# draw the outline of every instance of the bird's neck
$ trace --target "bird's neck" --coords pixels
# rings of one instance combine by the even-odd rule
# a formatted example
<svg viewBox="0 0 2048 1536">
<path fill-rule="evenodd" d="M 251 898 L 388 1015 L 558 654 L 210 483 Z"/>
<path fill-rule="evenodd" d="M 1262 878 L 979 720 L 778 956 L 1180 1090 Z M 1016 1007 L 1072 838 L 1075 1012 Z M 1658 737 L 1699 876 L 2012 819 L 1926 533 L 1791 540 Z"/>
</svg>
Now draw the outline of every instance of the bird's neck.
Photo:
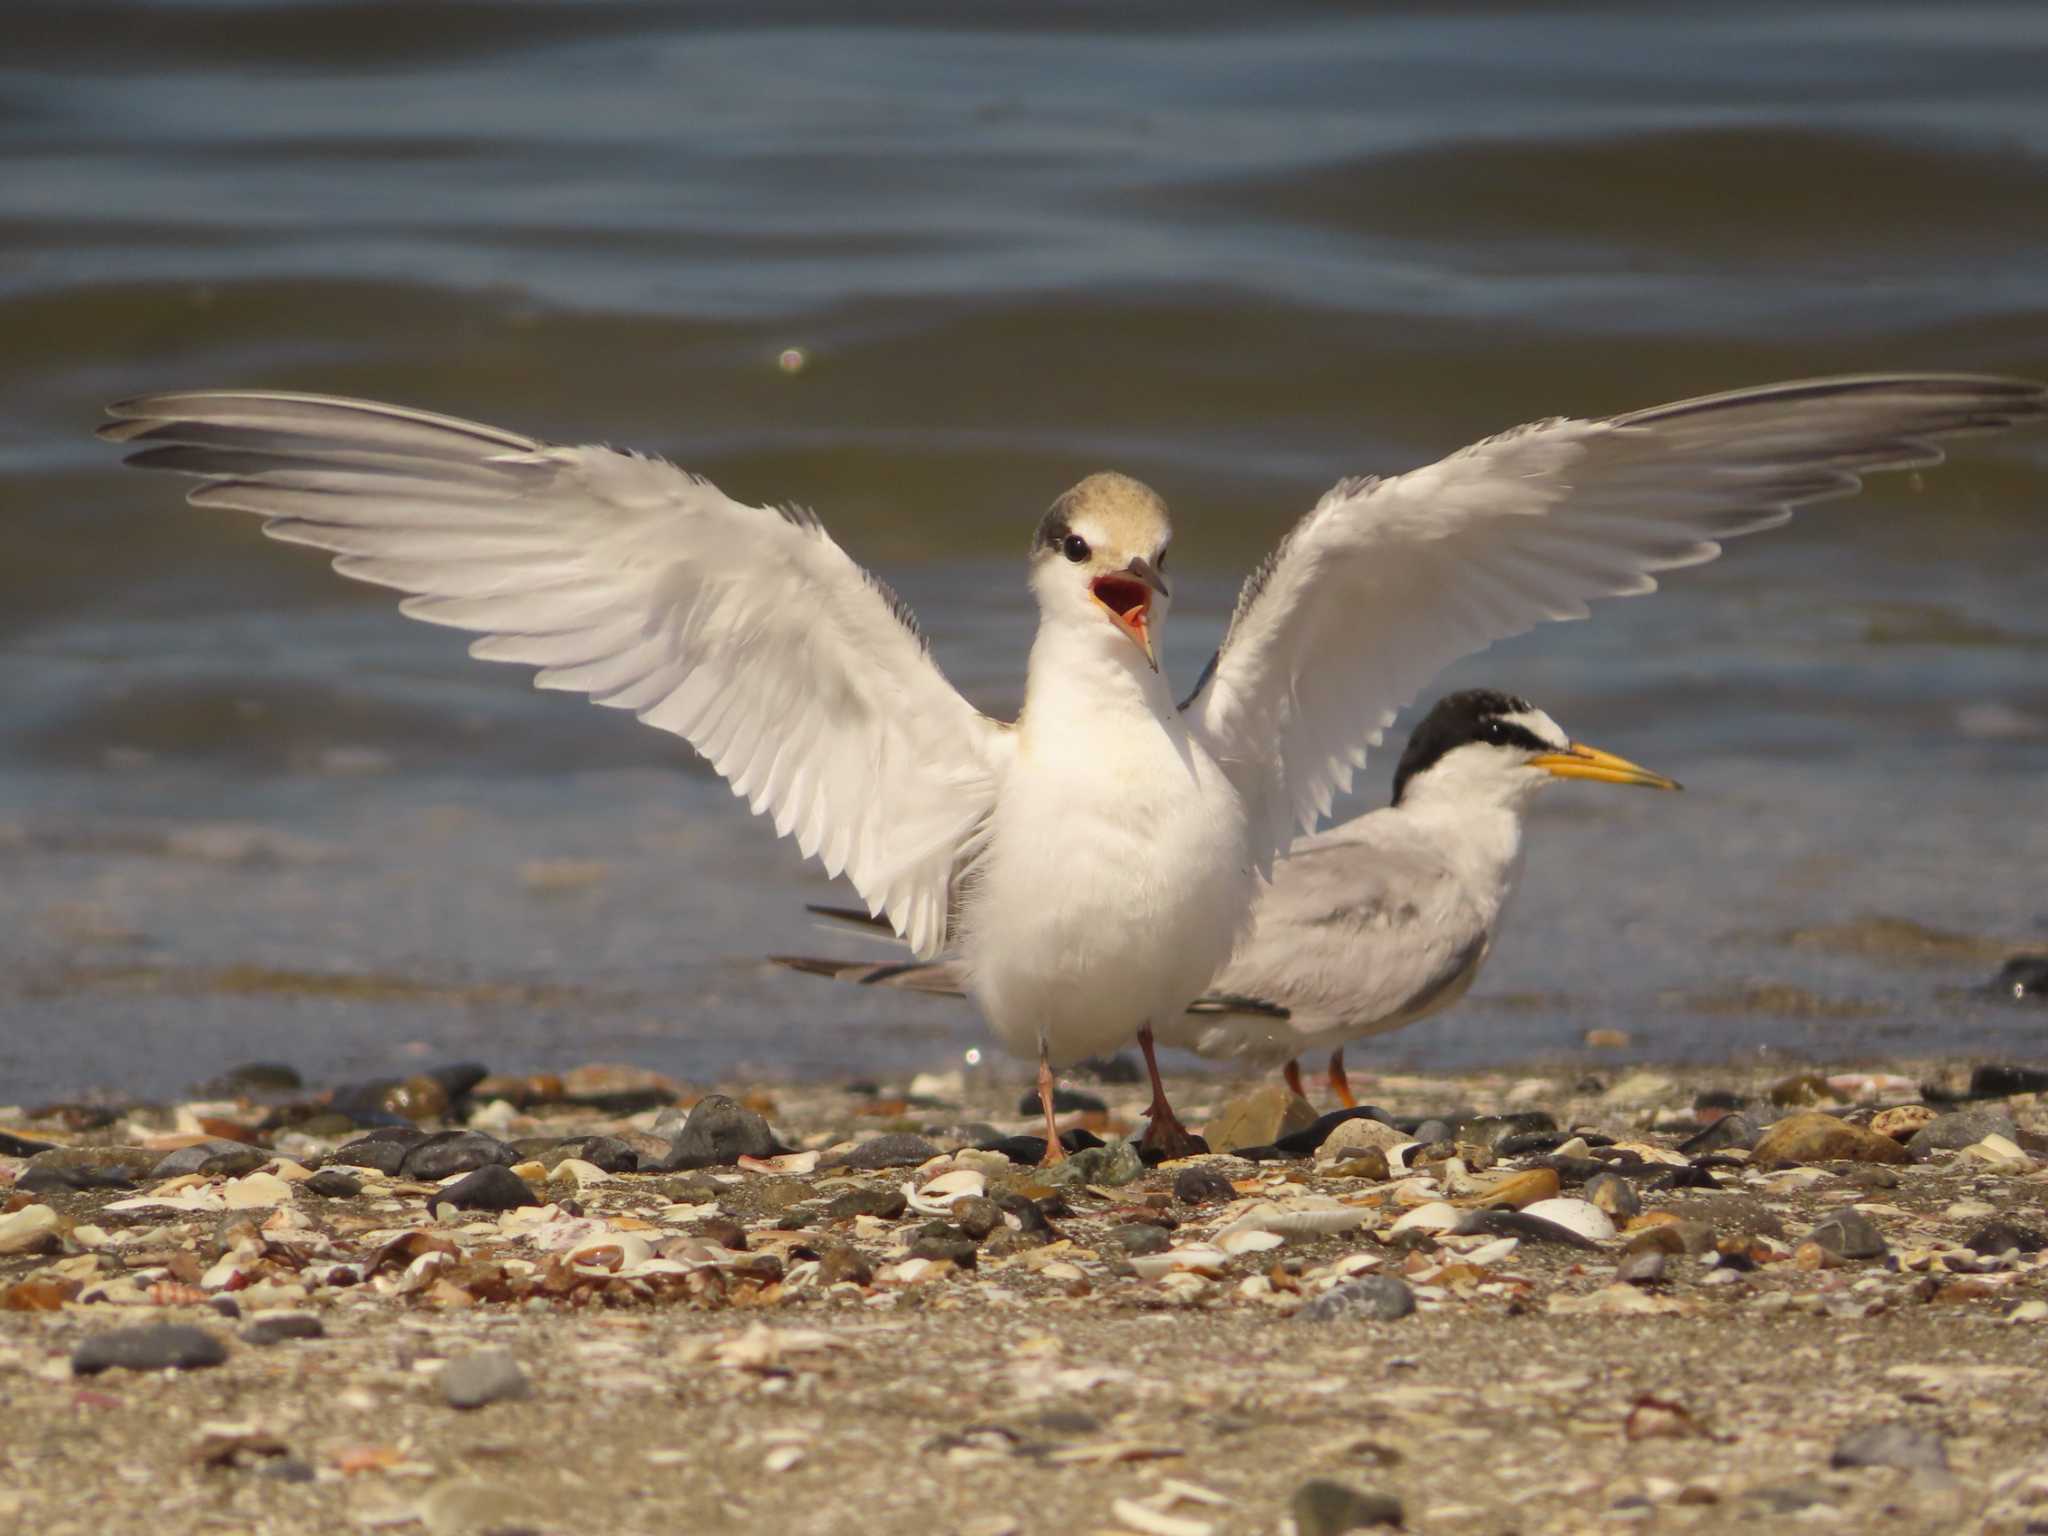
<svg viewBox="0 0 2048 1536">
<path fill-rule="evenodd" d="M 1431 785 L 1426 774 L 1411 782 L 1400 802 L 1383 812 L 1413 829 L 1448 862 L 1469 877 L 1489 883 L 1512 880 L 1520 864 L 1523 848 L 1523 815 L 1529 795 L 1518 785 L 1496 794 L 1475 793 L 1472 785 Z"/>
<path fill-rule="evenodd" d="M 1178 719 L 1170 685 L 1163 672 L 1154 671 L 1136 647 L 1110 627 L 1042 621 L 1030 654 L 1022 723 L 1033 729 L 1063 729 L 1088 724 L 1098 726 L 1117 719 L 1167 721 Z"/>
</svg>

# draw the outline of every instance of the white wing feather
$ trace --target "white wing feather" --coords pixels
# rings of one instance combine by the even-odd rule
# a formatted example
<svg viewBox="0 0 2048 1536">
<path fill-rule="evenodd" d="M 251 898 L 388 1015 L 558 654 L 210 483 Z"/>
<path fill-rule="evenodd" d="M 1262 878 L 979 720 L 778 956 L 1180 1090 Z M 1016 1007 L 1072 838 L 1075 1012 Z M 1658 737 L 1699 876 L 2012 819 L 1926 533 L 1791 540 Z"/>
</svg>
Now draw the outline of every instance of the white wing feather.
<svg viewBox="0 0 2048 1536">
<path fill-rule="evenodd" d="M 277 393 L 181 393 L 121 402 L 101 436 L 148 445 L 130 461 L 206 477 L 191 502 L 259 514 L 270 537 L 330 550 L 341 574 L 411 593 L 400 606 L 413 618 L 481 633 L 472 655 L 538 667 L 537 686 L 576 691 L 687 739 L 751 806 L 834 874 L 844 871 L 869 905 L 923 956 L 944 948 L 956 875 L 978 851 L 1011 742 L 1008 730 L 976 712 L 938 672 L 906 611 L 805 513 L 745 506 L 668 463 L 596 447 L 553 447 L 494 428 L 376 403 Z"/>
<path fill-rule="evenodd" d="M 1586 617 L 1588 600 L 1655 591 L 1654 572 L 1713 560 L 1723 539 L 1782 524 L 1796 505 L 1854 492 L 1863 473 L 1938 463 L 1933 437 L 1992 430 L 2043 415 L 2048 389 L 2028 381 L 1966 375 L 1829 378 L 1708 397 L 1603 420 L 1557 420 L 1520 427 L 1397 478 L 1345 481 L 1326 494 L 1246 585 L 1222 648 L 1183 709 L 1246 799 L 1269 854 L 1324 817 L 1397 713 L 1443 666 L 1539 622 Z"/>
</svg>

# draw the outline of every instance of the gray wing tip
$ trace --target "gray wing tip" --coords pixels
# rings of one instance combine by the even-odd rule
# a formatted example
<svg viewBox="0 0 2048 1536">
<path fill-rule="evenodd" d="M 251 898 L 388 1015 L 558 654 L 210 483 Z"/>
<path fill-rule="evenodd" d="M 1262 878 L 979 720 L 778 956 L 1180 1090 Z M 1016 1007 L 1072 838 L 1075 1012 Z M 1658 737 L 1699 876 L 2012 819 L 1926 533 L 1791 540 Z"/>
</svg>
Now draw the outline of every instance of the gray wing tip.
<svg viewBox="0 0 2048 1536">
<path fill-rule="evenodd" d="M 1994 430 L 2048 415 L 2048 383 L 2011 375 L 1919 372 L 1850 374 L 1803 379 L 1737 389 L 1646 408 L 1610 418 L 1615 425 L 1645 425 L 1725 408 L 1861 395 L 1918 396 L 1983 407 L 1949 431 Z"/>
</svg>

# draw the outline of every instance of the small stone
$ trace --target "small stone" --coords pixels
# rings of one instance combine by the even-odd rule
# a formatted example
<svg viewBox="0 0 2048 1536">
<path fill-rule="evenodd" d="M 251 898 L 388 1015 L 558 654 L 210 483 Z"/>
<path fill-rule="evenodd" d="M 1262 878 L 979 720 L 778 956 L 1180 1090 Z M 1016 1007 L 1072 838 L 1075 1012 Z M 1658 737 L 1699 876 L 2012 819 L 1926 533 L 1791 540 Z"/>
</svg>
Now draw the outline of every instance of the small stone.
<svg viewBox="0 0 2048 1536">
<path fill-rule="evenodd" d="M 1877 1133 L 1902 1141 L 1908 1140 L 1937 1118 L 1934 1110 L 1923 1104 L 1912 1104 L 1891 1107 L 1877 1112 L 1870 1122 L 1871 1129 Z"/>
<path fill-rule="evenodd" d="M 1982 1255 L 1994 1256 L 2016 1251 L 2022 1254 L 2033 1254 L 2048 1246 L 2048 1237 L 2033 1229 L 2003 1220 L 1994 1220 L 1978 1229 L 1965 1239 L 1965 1246 Z"/>
<path fill-rule="evenodd" d="M 1982 1096 L 2010 1096 L 2016 1094 L 2048 1091 L 2048 1070 L 2003 1064 L 1987 1064 L 1977 1067 L 1972 1074 L 1969 1090 L 1971 1094 Z"/>
<path fill-rule="evenodd" d="M 62 1224 L 57 1212 L 47 1205 L 30 1204 L 17 1211 L 0 1217 L 0 1255 L 40 1252 L 57 1244 Z"/>
<path fill-rule="evenodd" d="M 353 1198 L 361 1193 L 362 1185 L 360 1180 L 336 1168 L 323 1168 L 301 1183 L 301 1188 L 320 1197 L 332 1199 Z"/>
<path fill-rule="evenodd" d="M 1817 1243 L 1844 1259 L 1858 1261 L 1882 1257 L 1889 1250 L 1885 1240 L 1870 1220 L 1852 1208 L 1843 1208 L 1832 1213 L 1816 1224 L 1807 1235 L 1807 1240 Z"/>
<path fill-rule="evenodd" d="M 1298 1486 L 1289 1503 L 1297 1536 L 1340 1536 L 1344 1533 L 1382 1526 L 1400 1527 L 1405 1519 L 1402 1503 L 1391 1495 L 1365 1492 L 1335 1481 L 1315 1479 Z"/>
<path fill-rule="evenodd" d="M 1912 1135 L 1906 1145 L 1906 1151 L 1914 1162 L 1926 1162 L 1940 1151 L 1960 1151 L 1992 1135 L 2015 1139 L 2018 1133 L 2011 1116 L 2000 1108 L 1977 1108 L 1939 1116 Z"/>
<path fill-rule="evenodd" d="M 1616 1283 L 1640 1286 L 1651 1286 L 1664 1283 L 1667 1279 L 1668 1259 L 1664 1252 L 1656 1250 L 1631 1252 L 1616 1269 L 1614 1279 Z"/>
<path fill-rule="evenodd" d="M 1764 1133 L 1762 1125 L 1751 1115 L 1738 1111 L 1723 1115 L 1681 1144 L 1680 1150 L 1688 1155 L 1699 1156 L 1718 1151 L 1752 1149 Z"/>
<path fill-rule="evenodd" d="M 342 1146 L 335 1154 L 335 1161 L 350 1166 L 371 1168 L 389 1176 L 396 1176 L 408 1150 L 417 1142 L 425 1140 L 425 1134 L 412 1127 L 379 1130 Z"/>
<path fill-rule="evenodd" d="M 1602 1172 L 1587 1181 L 1583 1189 L 1584 1197 L 1616 1222 L 1625 1222 L 1640 1214 L 1642 1207 L 1641 1199 L 1631 1183 L 1613 1172 Z"/>
<path fill-rule="evenodd" d="M 550 1166 L 559 1166 L 560 1161 L 572 1159 L 583 1160 L 605 1174 L 637 1173 L 641 1165 L 641 1152 L 619 1136 L 599 1135 L 583 1138 L 563 1145 L 564 1156 Z M 656 1140 L 652 1146 L 658 1149 L 657 1156 L 666 1156 L 668 1147 Z"/>
<path fill-rule="evenodd" d="M 1198 1165 L 1182 1169 L 1175 1177 L 1173 1188 L 1174 1199 L 1186 1204 L 1197 1205 L 1236 1199 L 1237 1192 L 1230 1179 L 1219 1169 L 1210 1165 Z"/>
<path fill-rule="evenodd" d="M 239 1064 L 197 1085 L 194 1091 L 199 1098 L 269 1097 L 292 1094 L 305 1087 L 301 1074 L 289 1064 L 259 1061 Z"/>
<path fill-rule="evenodd" d="M 451 1205 L 458 1210 L 481 1210 L 500 1211 L 540 1204 L 530 1186 L 504 1166 L 493 1164 L 481 1168 L 438 1190 L 429 1199 L 429 1210 Z"/>
<path fill-rule="evenodd" d="M 1317 1156 L 1324 1162 L 1352 1158 L 1368 1151 L 1379 1151 L 1383 1157 L 1397 1147 L 1412 1139 L 1394 1127 L 1374 1118 L 1359 1117 L 1342 1122 L 1334 1128 L 1317 1149 Z"/>
<path fill-rule="evenodd" d="M 1338 1284 L 1302 1307 L 1297 1315 L 1305 1321 L 1318 1323 L 1350 1318 L 1391 1321 L 1413 1314 L 1416 1309 L 1415 1297 L 1409 1286 L 1395 1275 L 1371 1274 Z"/>
<path fill-rule="evenodd" d="M 488 1348 L 460 1356 L 449 1361 L 439 1374 L 438 1385 L 444 1401 L 457 1409 L 475 1409 L 495 1402 L 525 1398 L 531 1395 L 531 1384 L 512 1351 L 502 1348 Z"/>
<path fill-rule="evenodd" d="M 1213 1152 L 1229 1152 L 1241 1147 L 1270 1146 L 1283 1136 L 1312 1127 L 1318 1117 L 1307 1101 L 1280 1083 L 1268 1083 L 1224 1103 L 1203 1127 L 1202 1134 Z"/>
<path fill-rule="evenodd" d="M 765 1118 L 722 1094 L 710 1094 L 699 1100 L 672 1144 L 672 1151 L 662 1164 L 663 1171 L 683 1171 L 706 1167 L 734 1165 L 742 1157 L 767 1158 L 784 1151 Z"/>
<path fill-rule="evenodd" d="M 12 1187 L 17 1194 L 69 1194 L 102 1189 L 133 1189 L 136 1182 L 119 1169 L 82 1166 L 31 1165 L 23 1171 Z"/>
<path fill-rule="evenodd" d="M 947 1222 L 932 1222 L 920 1232 L 908 1250 L 908 1257 L 915 1259 L 946 1260 L 965 1270 L 977 1267 L 977 1244 L 958 1228 Z"/>
<path fill-rule="evenodd" d="M 513 1147 L 491 1136 L 475 1131 L 455 1131 L 432 1136 L 408 1149 L 400 1164 L 397 1176 L 428 1182 L 437 1182 L 456 1174 L 471 1172 L 488 1166 L 508 1166 L 520 1158 Z"/>
<path fill-rule="evenodd" d="M 840 1243 L 822 1249 L 819 1260 L 819 1276 L 822 1283 L 829 1285 L 844 1282 L 867 1287 L 873 1280 L 872 1264 L 856 1249 Z"/>
<path fill-rule="evenodd" d="M 1830 1465 L 1835 1468 L 1892 1467 L 1908 1470 L 1945 1473 L 1950 1469 L 1942 1435 L 1902 1423 L 1867 1425 L 1846 1432 L 1838 1441 L 1831 1454 Z"/>
<path fill-rule="evenodd" d="M 1333 1177 L 1383 1182 L 1391 1178 L 1391 1169 L 1386 1153 L 1376 1148 L 1368 1148 L 1341 1160 L 1323 1165 L 1325 1171 Z"/>
<path fill-rule="evenodd" d="M 1107 1235 L 1108 1239 L 1128 1254 L 1143 1255 L 1163 1253 L 1173 1246 L 1172 1236 L 1164 1229 L 1147 1223 L 1129 1223 L 1112 1228 Z"/>
<path fill-rule="evenodd" d="M 832 1161 L 832 1166 L 863 1170 L 874 1170 L 919 1165 L 940 1155 L 940 1149 L 922 1137 L 908 1133 L 891 1133 L 863 1142 Z"/>
<path fill-rule="evenodd" d="M 253 1317 L 241 1330 L 241 1336 L 246 1342 L 259 1346 L 270 1346 L 287 1340 L 320 1338 L 325 1336 L 324 1326 L 320 1318 L 309 1313 L 287 1312 L 272 1312 Z"/>
<path fill-rule="evenodd" d="M 1452 1139 L 1459 1143 L 1486 1147 L 1490 1151 L 1500 1152 L 1503 1142 L 1519 1136 L 1556 1134 L 1558 1129 L 1554 1116 L 1543 1110 L 1526 1110 L 1507 1114 L 1468 1117 L 1459 1122 L 1454 1130 Z"/>
<path fill-rule="evenodd" d="M 1005 1226 L 1003 1209 L 993 1200 L 979 1196 L 970 1196 L 956 1201 L 951 1206 L 950 1219 L 962 1232 L 977 1242 L 985 1240 L 994 1231 Z"/>
<path fill-rule="evenodd" d="M 1696 1219 L 1682 1218 L 1651 1221 L 1639 1217 L 1630 1230 L 1624 1249 L 1630 1253 L 1658 1252 L 1682 1256 L 1700 1256 L 1716 1249 L 1716 1236 L 1711 1224 Z"/>
<path fill-rule="evenodd" d="M 1144 1176 L 1147 1171 L 1134 1145 L 1123 1140 L 1103 1146 L 1087 1148 L 1071 1154 L 1061 1162 L 1041 1171 L 1043 1183 L 1056 1188 L 1075 1184 L 1112 1187 L 1130 1183 Z"/>
<path fill-rule="evenodd" d="M 238 1177 L 254 1171 L 270 1160 L 271 1153 L 240 1142 L 213 1140 L 178 1148 L 162 1158 L 151 1171 L 150 1178 L 165 1179 L 191 1174 Z"/>
<path fill-rule="evenodd" d="M 822 1216 L 829 1220 L 843 1220 L 865 1215 L 891 1221 L 901 1219 L 907 1208 L 906 1198 L 899 1189 L 891 1187 L 859 1186 L 840 1191 L 823 1207 Z"/>
<path fill-rule="evenodd" d="M 112 1368 L 135 1370 L 194 1369 L 221 1365 L 227 1358 L 227 1348 L 218 1336 L 194 1326 L 171 1324 L 157 1324 L 111 1330 L 89 1336 L 74 1349 L 70 1364 L 75 1375 L 90 1376 Z"/>
<path fill-rule="evenodd" d="M 434 1486 L 418 1502 L 418 1518 L 430 1536 L 488 1536 L 492 1533 L 532 1532 L 544 1525 L 530 1500 L 508 1487 L 477 1481 L 453 1481 Z"/>
<path fill-rule="evenodd" d="M 1831 1161 L 1897 1163 L 1906 1161 L 1907 1153 L 1897 1142 L 1857 1125 L 1823 1114 L 1810 1112 L 1791 1115 L 1767 1128 L 1754 1147 L 1753 1165 L 1763 1169 Z"/>
<path fill-rule="evenodd" d="M 1782 1079 L 1772 1084 L 1765 1092 L 1771 1103 L 1784 1107 L 1808 1107 L 1834 1101 L 1835 1095 L 1824 1073 L 1805 1072 Z"/>
</svg>

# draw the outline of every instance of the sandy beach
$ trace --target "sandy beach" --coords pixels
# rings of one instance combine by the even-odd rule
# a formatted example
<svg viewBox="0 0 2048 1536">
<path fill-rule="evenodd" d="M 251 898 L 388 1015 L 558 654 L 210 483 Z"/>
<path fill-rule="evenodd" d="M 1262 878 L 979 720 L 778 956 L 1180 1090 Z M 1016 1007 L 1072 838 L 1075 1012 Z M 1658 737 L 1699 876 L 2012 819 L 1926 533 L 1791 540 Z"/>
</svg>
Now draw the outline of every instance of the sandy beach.
<svg viewBox="0 0 2048 1536">
<path fill-rule="evenodd" d="M 1263 1084 L 1192 1078 L 1175 1086 L 1215 1140 L 1278 1135 L 1272 1144 L 1145 1169 L 1114 1144 L 1050 1174 L 975 1145 L 1030 1127 L 1018 1104 L 944 1079 L 706 1093 L 631 1070 L 485 1079 L 441 1102 L 464 1071 L 320 1094 L 244 1073 L 241 1094 L 119 1111 L 60 1105 L 0 1112 L 0 1514 L 42 1536 L 142 1525 L 158 1531 L 656 1530 L 1318 1532 L 1373 1518 L 1428 1532 L 1827 1528 L 2024 1532 L 2048 1494 L 2041 1440 L 2048 1124 L 2024 1069 L 1921 1062 L 1775 1077 L 1646 1069 L 1372 1080 L 1372 1113 L 1333 1124 Z M 1143 1102 L 1135 1086 L 1082 1082 L 1067 1124 L 1115 1138 Z"/>
</svg>

